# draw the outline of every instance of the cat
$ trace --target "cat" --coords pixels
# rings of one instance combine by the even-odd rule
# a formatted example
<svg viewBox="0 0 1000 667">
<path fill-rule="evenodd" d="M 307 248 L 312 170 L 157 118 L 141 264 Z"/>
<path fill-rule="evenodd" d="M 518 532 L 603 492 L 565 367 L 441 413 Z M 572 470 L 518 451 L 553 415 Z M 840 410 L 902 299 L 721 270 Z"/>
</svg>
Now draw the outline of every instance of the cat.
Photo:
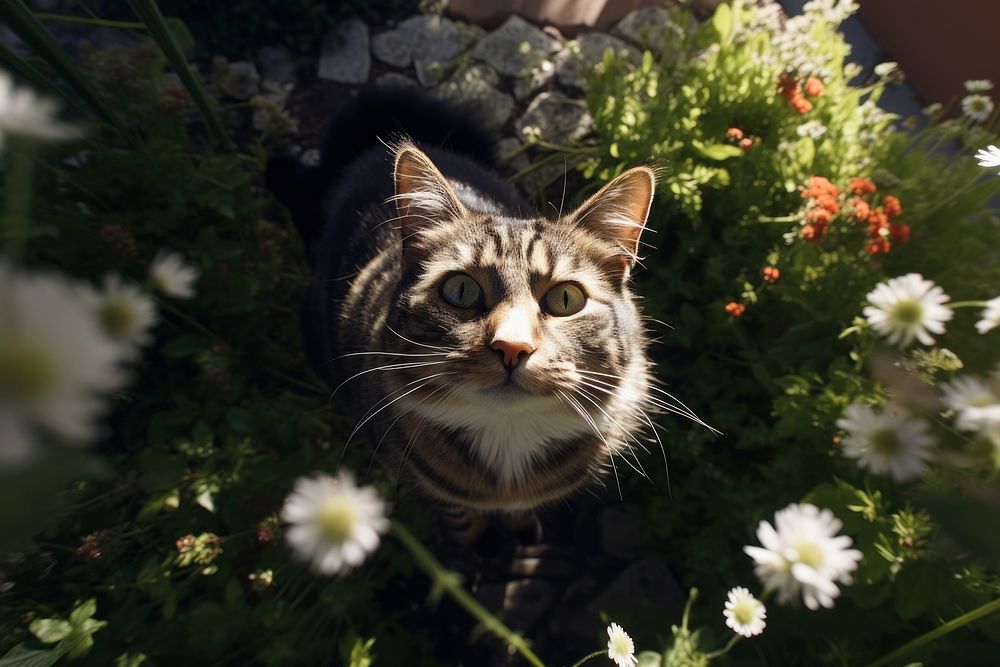
<svg viewBox="0 0 1000 667">
<path fill-rule="evenodd" d="M 630 283 L 655 190 L 656 172 L 646 165 L 624 171 L 573 211 L 549 219 L 539 214 L 496 173 L 494 137 L 477 123 L 474 111 L 431 98 L 418 90 L 370 87 L 359 92 L 336 112 L 324 137 L 320 165 L 309 168 L 288 157 L 271 159 L 266 184 L 290 209 L 314 265 L 315 276 L 301 309 L 304 345 L 312 368 L 336 391 L 344 394 L 357 423 L 352 439 L 365 433 L 381 459 L 425 494 L 447 506 L 483 512 L 518 513 L 557 501 L 631 463 L 638 435 L 651 426 L 648 411 L 681 408 L 654 395 L 647 350 L 648 340 Z"/>
</svg>

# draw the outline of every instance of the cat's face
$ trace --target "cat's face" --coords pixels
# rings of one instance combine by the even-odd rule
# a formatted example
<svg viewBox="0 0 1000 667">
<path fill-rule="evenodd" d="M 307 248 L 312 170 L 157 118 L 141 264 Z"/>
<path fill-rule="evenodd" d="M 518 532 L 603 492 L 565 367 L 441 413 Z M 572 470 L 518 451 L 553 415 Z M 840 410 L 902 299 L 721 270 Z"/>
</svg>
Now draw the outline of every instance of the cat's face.
<svg viewBox="0 0 1000 667">
<path fill-rule="evenodd" d="M 407 355 L 394 373 L 384 375 L 384 390 L 398 415 L 415 414 L 439 427 L 467 432 L 475 454 L 506 483 L 537 472 L 548 448 L 597 438 L 606 451 L 590 446 L 594 462 L 618 452 L 640 422 L 648 381 L 644 334 L 628 281 L 653 193 L 654 173 L 645 167 L 630 170 L 610 183 L 574 212 L 554 220 L 513 218 L 448 182 L 422 152 L 406 146 L 398 154 L 395 170 L 402 273 L 400 292 L 387 317 L 392 347 Z"/>
</svg>

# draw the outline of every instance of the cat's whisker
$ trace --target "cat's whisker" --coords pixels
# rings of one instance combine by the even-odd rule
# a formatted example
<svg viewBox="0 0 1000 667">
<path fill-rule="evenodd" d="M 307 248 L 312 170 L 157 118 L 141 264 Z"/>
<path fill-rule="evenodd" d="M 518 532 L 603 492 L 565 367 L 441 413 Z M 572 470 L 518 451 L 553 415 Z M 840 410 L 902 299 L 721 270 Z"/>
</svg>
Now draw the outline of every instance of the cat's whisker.
<svg viewBox="0 0 1000 667">
<path fill-rule="evenodd" d="M 401 339 L 409 343 L 420 347 L 442 351 L 449 352 L 455 352 L 457 350 L 440 346 L 431 345 L 429 344 L 416 342 L 404 336 L 393 329 L 390 325 L 386 324 L 385 327 L 392 333 Z"/>
<path fill-rule="evenodd" d="M 626 438 L 633 437 L 620 426 L 616 420 L 612 419 L 604 409 L 585 391 L 578 390 L 578 395 L 592 404 L 614 425 L 625 435 L 626 439 L 621 442 L 632 452 L 635 458 L 634 451 L 628 443 Z M 636 463 L 640 466 L 636 469 L 626 457 L 622 455 L 623 460 L 634 470 L 643 477 L 649 480 L 648 476 L 642 468 L 636 456 Z"/>
<path fill-rule="evenodd" d="M 360 356 L 372 356 L 376 355 L 387 356 L 410 357 L 426 357 L 445 356 L 450 353 L 443 352 L 429 353 L 408 353 L 387 351 L 383 352 L 377 351 L 365 351 L 361 352 L 355 352 L 341 355 L 330 360 L 333 361 L 349 357 Z"/>
<path fill-rule="evenodd" d="M 422 383 L 390 401 L 386 403 L 373 412 L 374 406 L 368 412 L 359 424 L 357 424 L 352 432 L 349 436 L 347 441 L 348 445 L 355 435 L 373 418 L 386 409 L 400 400 L 430 384 L 432 380 L 442 376 L 455 374 L 455 371 L 446 371 L 426 377 L 420 378 L 407 384 L 391 393 L 375 405 L 401 390 L 418 382 Z"/>
<path fill-rule="evenodd" d="M 716 430 L 705 423 L 692 413 L 684 411 L 653 396 L 643 395 L 637 398 L 665 411 L 682 416 L 711 430 Z M 579 379 L 578 383 L 603 392 L 615 397 L 620 388 L 615 385 L 591 378 L 589 380 Z"/>
<path fill-rule="evenodd" d="M 579 415 L 587 422 L 590 427 L 603 443 L 608 454 L 613 469 L 620 498 L 623 500 L 623 496 L 619 477 L 617 471 L 617 467 L 615 463 L 612 449 L 596 424 L 593 418 L 579 402 L 572 395 L 568 395 L 560 391 L 559 393 L 563 395 L 575 408 Z"/>
<path fill-rule="evenodd" d="M 678 404 L 677 406 L 669 404 L 662 400 L 655 397 L 645 397 L 651 402 L 669 411 L 679 415 L 687 417 L 696 423 L 703 426 L 716 434 L 722 434 L 718 430 L 706 423 L 699 417 L 687 406 L 673 395 L 660 388 L 650 384 L 647 388 L 653 391 L 657 391 Z M 624 380 L 620 376 L 577 368 L 577 372 L 586 375 L 606 377 L 620 380 Z M 591 378 L 591 381 L 596 382 L 608 387 L 617 388 L 616 386 L 598 379 Z"/>
<path fill-rule="evenodd" d="M 426 366 L 439 365 L 448 361 L 442 360 L 440 361 L 404 362 L 393 364 L 389 364 L 368 369 L 355 374 L 343 381 L 335 388 L 330 397 L 331 402 L 336 394 L 344 385 L 352 380 L 369 373 L 377 371 L 397 370 L 426 367 Z"/>
<path fill-rule="evenodd" d="M 415 439 L 422 429 L 423 425 L 428 418 L 425 414 L 417 423 L 411 436 L 404 447 L 396 475 L 396 481 L 394 485 L 393 496 L 395 497 L 396 491 L 406 461 Z M 447 387 L 443 384 L 428 395 L 425 400 L 429 402 L 430 398 L 443 389 L 446 389 L 445 393 L 436 401 L 432 405 L 436 407 L 440 404 L 455 391 L 456 387 Z M 416 405 L 405 412 L 399 418 L 412 412 L 416 407 Z"/>
</svg>

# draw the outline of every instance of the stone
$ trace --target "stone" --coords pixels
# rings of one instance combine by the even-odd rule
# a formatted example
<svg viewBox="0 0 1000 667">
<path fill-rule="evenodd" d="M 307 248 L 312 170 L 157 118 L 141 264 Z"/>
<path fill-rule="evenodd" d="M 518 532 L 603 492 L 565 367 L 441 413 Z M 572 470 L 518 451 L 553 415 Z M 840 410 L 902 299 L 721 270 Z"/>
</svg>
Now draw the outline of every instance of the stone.
<svg viewBox="0 0 1000 667">
<path fill-rule="evenodd" d="M 599 616 L 589 611 L 588 604 L 599 591 L 599 582 L 591 575 L 586 575 L 570 584 L 565 591 L 548 616 L 548 628 L 563 644 L 585 646 L 592 642 L 594 636 L 600 636 L 604 627 Z"/>
<path fill-rule="evenodd" d="M 559 53 L 555 61 L 555 75 L 560 85 L 579 90 L 584 90 L 587 82 L 587 74 L 602 61 L 606 50 L 611 49 L 617 56 L 625 58 L 637 66 L 641 61 L 641 54 L 638 49 L 618 38 L 602 33 L 590 32 L 582 34 L 572 41 Z"/>
<path fill-rule="evenodd" d="M 346 84 L 362 84 L 367 82 L 371 67 L 371 56 L 369 50 L 369 37 L 368 28 L 364 22 L 357 18 L 352 18 L 338 24 L 324 38 L 321 56 L 318 67 L 318 75 L 320 79 Z"/>
<path fill-rule="evenodd" d="M 667 618 L 675 617 L 683 607 L 686 597 L 684 591 L 665 562 L 653 559 L 647 559 L 635 563 L 626 568 L 603 592 L 588 604 L 588 609 L 595 614 L 605 614 L 611 618 L 620 617 L 626 614 L 635 612 L 640 601 L 648 605 Z"/>
<path fill-rule="evenodd" d="M 562 181 L 583 159 L 581 155 L 572 155 L 564 154 L 563 159 L 550 162 L 527 174 L 520 180 L 520 184 L 524 191 L 540 197 L 551 184 Z"/>
<path fill-rule="evenodd" d="M 413 63 L 422 82 L 435 67 L 435 63 L 441 64 L 437 69 L 452 61 L 467 50 L 477 38 L 477 32 L 442 16 L 434 14 L 421 14 L 409 18 L 402 22 L 394 29 L 375 36 L 372 41 L 372 51 L 379 60 L 395 67 L 404 68 Z M 445 77 L 441 76 L 430 85 L 435 85 Z M 425 76 L 420 76 L 423 69 Z"/>
<path fill-rule="evenodd" d="M 310 149 L 303 152 L 299 158 L 304 165 L 312 167 L 319 166 L 321 159 L 321 155 L 319 149 Z"/>
<path fill-rule="evenodd" d="M 375 79 L 376 85 L 385 86 L 389 86 L 409 88 L 419 88 L 420 86 L 418 82 L 408 76 L 394 72 L 386 72 Z"/>
<path fill-rule="evenodd" d="M 635 505 L 626 504 L 615 507 L 607 507 L 602 510 L 599 517 L 601 528 L 601 541 L 604 552 L 611 556 L 625 560 L 633 560 L 637 558 L 641 550 L 647 544 L 641 509 Z"/>
<path fill-rule="evenodd" d="M 619 21 L 611 30 L 611 34 L 630 42 L 642 49 L 648 49 L 656 55 L 661 55 L 669 42 L 683 37 L 683 29 L 674 23 L 668 11 L 661 7 L 653 5 L 641 8 L 629 14 Z"/>
<path fill-rule="evenodd" d="M 514 79 L 512 91 L 516 99 L 525 100 L 547 85 L 553 78 L 556 72 L 554 63 L 547 59 L 540 61 L 524 70 Z"/>
<path fill-rule="evenodd" d="M 589 113 L 582 104 L 558 94 L 545 92 L 536 97 L 516 124 L 518 136 L 528 144 L 532 136 L 554 144 L 568 144 L 582 137 L 592 129 L 593 121 Z"/>
<path fill-rule="evenodd" d="M 515 173 L 527 167 L 530 163 L 528 158 L 524 150 L 524 145 L 518 139 L 511 137 L 506 137 L 498 141 L 497 146 L 497 155 L 501 162 L 506 162 L 507 166 Z"/>
<path fill-rule="evenodd" d="M 257 56 L 257 63 L 262 79 L 276 83 L 281 87 L 294 81 L 296 77 L 296 65 L 291 53 L 288 49 L 282 46 L 266 46 L 259 50 Z"/>
<path fill-rule="evenodd" d="M 248 61 L 243 61 L 232 63 L 226 62 L 224 58 L 218 57 L 213 62 L 212 80 L 216 87 L 226 95 L 238 100 L 248 100 L 257 93 L 259 89 L 260 77 L 254 64 Z"/>
<path fill-rule="evenodd" d="M 441 99 L 449 100 L 467 106 L 475 113 L 479 115 L 481 121 L 491 129 L 499 129 L 504 126 L 513 113 L 514 101 L 511 97 L 494 87 L 491 82 L 496 74 L 486 66 L 481 66 L 459 71 L 451 78 L 432 90 L 432 94 Z"/>
<path fill-rule="evenodd" d="M 549 36 L 526 21 L 515 15 L 510 17 L 496 30 L 479 41 L 473 52 L 473 57 L 490 65 L 505 76 L 518 77 L 524 72 L 539 67 L 539 63 L 548 59 L 562 47 L 559 41 Z"/>
<path fill-rule="evenodd" d="M 525 579 L 510 581 L 505 584 L 487 584 L 480 587 L 475 596 L 489 609 L 501 610 L 500 616 L 505 624 L 515 631 L 523 632 L 528 630 L 542 618 L 556 600 L 556 590 L 553 585 L 543 581 Z"/>
</svg>

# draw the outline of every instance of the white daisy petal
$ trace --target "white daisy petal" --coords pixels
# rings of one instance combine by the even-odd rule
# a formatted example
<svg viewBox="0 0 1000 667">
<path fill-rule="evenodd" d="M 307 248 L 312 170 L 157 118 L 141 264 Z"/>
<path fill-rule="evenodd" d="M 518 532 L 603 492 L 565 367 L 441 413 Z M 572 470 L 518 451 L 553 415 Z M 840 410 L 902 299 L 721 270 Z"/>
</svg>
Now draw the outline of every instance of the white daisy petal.
<svg viewBox="0 0 1000 667">
<path fill-rule="evenodd" d="M 756 562 L 755 573 L 767 590 L 776 590 L 778 603 L 790 604 L 800 597 L 809 609 L 831 605 L 840 592 L 835 582 L 846 583 L 862 557 L 861 552 L 848 548 L 852 543 L 849 537 L 836 535 L 842 524 L 829 510 L 822 510 L 811 504 L 793 504 L 775 513 L 774 532 L 778 541 L 777 548 L 744 547 L 744 551 Z"/>
<path fill-rule="evenodd" d="M 743 587 L 735 587 L 729 591 L 723 614 L 726 619 L 726 624 L 736 633 L 748 638 L 762 633 L 765 627 L 766 607 Z"/>
<path fill-rule="evenodd" d="M 150 278 L 156 288 L 164 294 L 168 296 L 185 299 L 192 298 L 195 294 L 194 286 L 201 273 L 194 267 L 185 262 L 180 254 L 161 250 L 154 259 L 149 270 Z"/>
<path fill-rule="evenodd" d="M 943 334 L 945 329 L 944 323 L 952 319 L 953 311 L 945 305 L 951 298 L 939 287 L 915 273 L 911 273 L 878 284 L 867 296 L 868 305 L 862 311 L 871 327 L 879 334 L 887 337 L 889 343 L 907 347 L 915 338 L 925 345 L 932 345 L 934 340 L 930 333 Z"/>
<path fill-rule="evenodd" d="M 841 444 L 842 454 L 857 461 L 858 466 L 879 474 L 889 473 L 897 483 L 907 482 L 921 477 L 926 467 L 925 462 L 933 459 L 934 439 L 930 436 L 928 423 L 912 418 L 899 406 L 890 403 L 880 414 L 869 406 L 856 403 L 845 409 L 845 416 L 837 421 L 837 427 L 847 432 Z"/>
<path fill-rule="evenodd" d="M 34 92 L 24 87 L 15 87 L 12 79 L 7 72 L 0 70 L 0 149 L 5 144 L 5 136 L 22 137 L 35 140 L 49 141 L 64 140 L 80 136 L 80 129 L 76 126 L 64 123 L 56 117 L 57 106 L 51 100 L 37 96 Z"/>
<path fill-rule="evenodd" d="M 630 667 L 638 662 L 635 656 L 635 649 L 633 641 L 629 635 L 616 623 L 612 623 L 607 627 L 607 632 L 609 636 L 608 647 L 608 657 L 615 662 L 618 667 Z"/>
<path fill-rule="evenodd" d="M 984 334 L 991 330 L 1000 326 L 1000 296 L 988 301 L 979 321 L 975 325 L 977 330 L 980 334 Z M 997 164 L 992 166 L 1000 166 L 1000 150 L 997 150 Z M 991 149 L 996 149 L 996 146 L 990 146 Z"/>
<path fill-rule="evenodd" d="M 285 533 L 286 541 L 300 559 L 311 562 L 314 570 L 321 574 L 335 574 L 347 568 L 360 565 L 379 545 L 379 534 L 388 529 L 384 503 L 372 489 L 356 487 L 353 476 L 342 471 L 336 478 L 320 473 L 311 478 L 298 478 L 280 513 L 282 519 L 290 524 Z"/>
<path fill-rule="evenodd" d="M 982 94 L 971 94 L 964 97 L 961 102 L 961 107 L 964 115 L 971 120 L 980 123 L 987 121 L 991 116 L 994 110 L 994 104 L 992 100 L 989 96 Z"/>
</svg>

